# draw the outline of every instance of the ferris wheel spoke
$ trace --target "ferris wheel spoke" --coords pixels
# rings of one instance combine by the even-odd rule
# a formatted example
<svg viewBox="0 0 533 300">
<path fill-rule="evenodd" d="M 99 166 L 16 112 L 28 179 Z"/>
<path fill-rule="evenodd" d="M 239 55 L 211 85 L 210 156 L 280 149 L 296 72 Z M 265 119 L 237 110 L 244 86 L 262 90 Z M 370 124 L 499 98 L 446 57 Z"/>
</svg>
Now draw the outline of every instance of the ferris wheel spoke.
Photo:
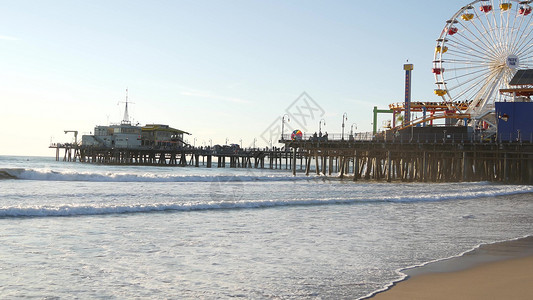
<svg viewBox="0 0 533 300">
<path fill-rule="evenodd" d="M 516 31 L 521 31 L 522 34 L 515 45 L 516 45 L 519 47 L 520 47 L 527 43 L 527 42 L 532 40 L 532 35 L 533 27 L 532 25 L 528 25 L 523 28 L 520 28 L 523 30 L 518 30 Z M 531 23 L 531 19 L 530 22 L 528 23 Z"/>
<path fill-rule="evenodd" d="M 484 70 L 480 70 L 463 74 L 462 75 L 458 75 L 454 77 L 448 78 L 449 81 L 456 80 L 462 78 L 476 75 L 476 77 L 481 76 L 483 76 L 487 74 L 489 74 L 492 72 L 485 70 L 487 69 L 482 69 Z"/>
<path fill-rule="evenodd" d="M 481 51 L 483 50 L 483 49 L 475 44 L 476 43 L 471 42 L 471 45 L 475 45 L 477 46 L 476 47 L 472 47 L 467 45 L 466 43 L 460 42 L 458 41 L 460 40 L 455 40 L 452 42 L 450 42 L 450 44 L 457 45 L 457 48 L 459 48 L 463 49 L 467 51 L 472 51 L 477 53 L 483 56 L 495 57 L 495 56 L 489 53 Z M 469 39 L 466 40 L 470 41 Z M 482 58 L 485 59 L 485 57 Z"/>
<path fill-rule="evenodd" d="M 477 33 L 475 33 L 471 30 L 465 25 L 461 23 L 462 26 L 474 37 L 481 37 L 479 40 L 483 45 L 486 49 L 487 48 L 493 43 L 490 39 L 489 40 L 482 30 L 480 30 L 478 26 L 476 24 L 476 20 L 478 20 L 482 25 L 482 21 L 480 18 L 478 13 L 477 12 L 475 13 L 476 17 L 471 20 L 469 24 L 472 24 L 473 27 Z"/>
<path fill-rule="evenodd" d="M 472 81 L 469 86 L 468 86 L 461 91 L 457 96 L 469 100 L 467 101 L 471 101 L 475 99 L 475 95 L 479 93 L 479 86 L 487 79 L 485 78 L 478 78 L 478 80 Z"/>
<path fill-rule="evenodd" d="M 491 65 L 487 62 L 474 62 L 470 60 L 466 59 L 465 60 L 459 59 L 448 59 L 442 63 L 444 64 L 442 65 L 446 65 L 454 63 L 461 63 L 467 65 L 473 65 L 489 67 Z"/>
<path fill-rule="evenodd" d="M 521 57 L 520 64 L 524 63 L 524 64 L 526 63 L 522 61 L 527 61 L 533 59 L 533 55 L 530 54 L 532 53 L 528 53 L 529 56 L 523 57 Z"/>
<path fill-rule="evenodd" d="M 511 10 L 506 11 L 502 10 L 501 5 L 502 3 L 503 5 L 503 1 L 499 0 L 501 1 L 497 1 L 497 6 L 492 3 L 493 7 L 499 7 L 499 18 L 496 18 L 496 13 L 493 13 L 493 23 L 495 28 L 498 29 L 496 32 L 498 36 L 498 40 L 501 44 L 504 41 L 506 32 L 502 29 L 504 29 L 504 20 L 506 15 L 507 17 L 507 21 L 511 13 L 509 13 Z"/>
<path fill-rule="evenodd" d="M 458 95 L 458 97 L 465 99 L 469 101 L 473 101 L 476 97 L 476 93 L 477 95 L 479 92 L 479 85 L 484 81 L 480 80 L 473 83 L 466 89 L 462 91 Z"/>
<path fill-rule="evenodd" d="M 492 13 L 490 14 L 492 17 L 490 21 L 489 18 L 488 14 L 486 14 L 487 20 L 488 23 L 491 24 L 491 28 L 498 29 L 498 23 L 496 20 L 496 12 L 494 9 L 495 8 L 499 6 L 494 5 L 494 1 L 492 0 L 491 0 L 491 4 L 493 8 L 493 9 Z M 500 40 L 500 36 L 498 34 L 499 32 L 495 30 L 494 33 L 495 38 L 496 40 Z"/>
<path fill-rule="evenodd" d="M 487 49 L 493 49 L 494 42 L 494 41 L 491 40 L 487 38 L 487 34 L 485 34 L 487 30 L 484 27 L 484 25 L 480 19 L 476 11 L 476 18 L 472 20 L 471 24 L 477 33 L 477 34 L 471 31 L 470 29 L 466 28 L 469 33 L 474 37 L 478 37 L 478 41 L 482 43 L 484 48 Z M 475 20 L 478 19 L 480 24 L 484 28 L 485 32 L 484 32 L 477 26 Z"/>
<path fill-rule="evenodd" d="M 460 63 L 468 65 L 479 65 L 490 66 L 490 62 L 489 62 L 485 60 L 474 60 L 470 59 L 467 57 L 455 56 L 454 54 L 454 57 L 449 57 L 442 61 L 443 64 Z"/>
<path fill-rule="evenodd" d="M 510 70 L 506 70 L 503 75 L 504 80 L 503 81 L 502 83 L 506 86 L 508 86 L 508 84 L 512 79 L 514 77 L 514 73 L 509 71 Z"/>
<path fill-rule="evenodd" d="M 484 84 L 480 91 L 479 96 L 480 97 L 475 97 L 479 99 L 478 103 L 479 102 L 483 103 L 479 106 L 481 107 L 481 111 L 491 102 L 489 101 L 495 93 L 498 88 L 498 93 L 499 91 L 498 87 L 501 86 L 501 81 L 502 83 L 503 78 L 502 74 L 494 74 L 494 76 Z"/>
<path fill-rule="evenodd" d="M 510 49 L 514 48 L 514 46 L 516 38 L 520 33 L 520 29 L 522 25 L 523 19 L 520 15 L 517 10 L 512 10 L 516 13 L 512 14 L 511 13 L 511 9 L 508 14 L 508 20 L 509 18 L 510 20 L 512 16 L 512 23 L 508 21 L 506 31 L 507 35 L 505 40 L 505 44 L 509 50 L 509 54 L 512 50 Z M 518 2 L 517 5 L 519 4 Z"/>
<path fill-rule="evenodd" d="M 446 68 L 446 70 L 447 72 L 458 71 L 470 70 L 479 69 L 481 68 L 486 69 L 486 66 L 470 66 L 468 67 L 450 68 Z"/>
<path fill-rule="evenodd" d="M 468 56 L 470 56 L 484 60 L 491 57 L 489 53 L 485 52 L 485 53 L 477 51 L 472 47 L 470 47 L 466 45 L 461 44 L 452 42 L 453 43 L 449 43 L 450 47 L 448 47 L 448 51 L 447 56 L 452 56 L 454 52 L 455 54 L 456 52 L 463 53 L 468 53 Z"/>
<path fill-rule="evenodd" d="M 500 15 L 500 23 L 501 21 L 500 31 L 501 41 L 505 43 L 508 37 L 507 33 L 509 32 L 510 16 L 510 11 L 505 11 L 507 12 L 501 12 Z M 504 44 L 507 45 L 507 43 Z"/>
<path fill-rule="evenodd" d="M 456 58 L 460 59 L 462 58 L 470 61 L 474 64 L 478 64 L 479 65 L 483 64 L 488 60 L 486 58 L 471 55 L 467 52 L 460 51 L 456 50 L 450 53 L 453 54 Z"/>
<path fill-rule="evenodd" d="M 511 30 L 514 26 L 516 18 L 513 18 L 513 23 L 512 27 L 510 21 L 513 9 L 509 9 L 503 12 L 500 7 L 500 22 L 496 26 L 498 27 L 499 37 L 500 48 L 502 49 L 502 54 L 509 53 L 508 44 L 509 46 L 509 38 Z M 503 1 L 500 1 L 500 4 L 503 4 Z M 508 1 L 504 3 L 509 3 Z"/>
<path fill-rule="evenodd" d="M 514 32 L 517 31 L 518 31 L 518 29 L 514 27 L 509 27 L 511 28 L 505 29 L 507 30 L 507 34 L 505 39 L 504 42 L 506 48 L 507 46 L 508 50 L 511 46 L 511 42 L 513 38 Z"/>
<path fill-rule="evenodd" d="M 532 39 L 527 43 L 523 45 L 518 49 L 516 51 L 516 55 L 520 57 L 522 55 L 528 55 L 531 53 L 533 53 L 533 37 L 532 35 Z"/>
<path fill-rule="evenodd" d="M 531 27 L 529 26 L 527 26 L 522 30 L 518 30 L 516 31 L 521 31 L 522 34 L 521 35 L 515 42 L 512 46 L 514 52 L 519 52 L 522 50 L 520 50 L 526 43 L 526 46 L 529 40 L 530 42 L 532 37 L 531 32 Z M 529 30 L 526 35 L 526 31 L 528 28 L 529 27 L 530 30 Z"/>
<path fill-rule="evenodd" d="M 530 34 L 532 33 L 527 34 L 532 36 L 527 38 L 529 39 L 527 40 L 525 40 L 520 43 L 513 48 L 513 53 L 515 53 L 517 55 L 522 54 L 527 51 L 531 51 L 531 47 L 533 43 L 533 35 Z"/>
<path fill-rule="evenodd" d="M 487 61 L 483 59 L 473 59 L 467 54 L 469 53 L 465 53 L 454 50 L 455 51 L 450 51 L 452 55 L 453 53 L 454 55 L 454 57 L 458 58 L 460 61 L 460 59 L 464 59 L 467 61 L 471 62 L 471 64 L 483 64 Z"/>
<path fill-rule="evenodd" d="M 480 30 L 476 27 L 474 22 L 472 22 L 472 23 L 478 34 L 475 33 L 470 30 L 465 24 L 461 23 L 459 24 L 464 28 L 465 32 L 460 35 L 473 45 L 481 49 L 488 49 L 489 47 L 490 41 L 484 37 Z M 478 43 L 474 42 L 472 39 L 468 38 L 466 33 L 468 33 L 473 37 L 481 36 L 484 39 L 478 39 L 478 40 L 481 44 L 482 45 L 478 45 Z"/>
<path fill-rule="evenodd" d="M 448 91 L 453 91 L 458 88 L 462 87 L 464 88 L 457 93 L 456 98 L 460 99 L 466 95 L 470 95 L 470 91 L 471 93 L 473 91 L 472 95 L 477 93 L 475 91 L 479 86 L 485 79 L 484 77 L 481 77 L 477 78 L 472 78 L 471 80 L 467 81 L 466 81 L 462 84 L 448 89 Z M 472 101 L 471 97 L 467 97 L 465 98 Z"/>
<path fill-rule="evenodd" d="M 524 20 L 524 18 L 520 18 L 520 20 L 518 26 L 516 27 L 515 28 L 514 32 L 511 37 L 512 38 L 508 44 L 509 45 L 512 47 L 512 46 L 516 44 L 516 40 L 517 40 L 520 33 L 521 33 L 520 28 L 522 28 L 522 24 Z"/>
<path fill-rule="evenodd" d="M 495 21 L 495 15 L 496 13 L 494 4 L 491 0 L 491 4 L 493 8 L 493 10 L 489 13 L 484 13 L 485 17 L 486 23 L 483 23 L 489 28 L 488 30 L 488 34 L 491 38 L 494 44 L 498 48 L 501 50 L 498 36 L 496 34 L 497 31 L 493 29 L 497 29 L 497 27 L 496 23 L 491 23 L 491 18 L 488 16 L 491 15 Z"/>
<path fill-rule="evenodd" d="M 496 37 L 495 42 L 494 48 L 498 50 L 496 51 L 497 55 L 495 56 L 501 56 L 506 54 L 504 53 L 508 53 L 507 44 L 505 41 L 507 38 L 507 31 L 504 31 L 504 25 L 500 23 L 501 24 L 496 24 L 492 30 L 495 37 Z"/>
<path fill-rule="evenodd" d="M 528 17 L 528 22 L 526 22 L 526 26 L 523 29 L 523 30 L 517 30 L 517 35 L 519 31 L 523 32 L 522 33 L 522 34 L 516 41 L 513 45 L 517 45 L 519 47 L 525 43 L 530 38 L 531 30 L 531 25 L 527 25 L 527 24 L 531 24 L 531 17 Z M 523 34 L 527 31 L 528 30 L 527 34 Z M 521 26 L 519 29 L 522 29 Z M 528 29 L 529 27 L 529 31 Z"/>
<path fill-rule="evenodd" d="M 528 46 L 531 46 L 531 44 L 533 41 L 533 37 L 532 32 L 533 34 L 533 29 L 531 26 L 530 29 L 526 36 L 523 39 L 517 46 L 515 51 L 518 53 L 520 53 L 522 52 L 524 48 L 528 47 L 530 49 Z"/>
<path fill-rule="evenodd" d="M 449 37 L 448 43 L 451 44 L 467 45 L 468 44 L 470 48 L 474 49 L 478 49 L 478 51 L 483 52 L 483 49 L 487 49 L 487 47 L 483 42 L 481 39 L 481 43 L 476 43 L 472 38 L 472 37 L 476 38 L 475 37 L 468 33 L 470 32 L 463 31 L 463 32 L 458 33 L 451 38 Z"/>
<path fill-rule="evenodd" d="M 477 27 L 475 23 L 473 23 L 474 27 L 477 29 L 481 36 L 485 38 L 490 46 L 489 49 L 492 49 L 497 50 L 498 53 L 501 53 L 501 49 L 499 49 L 497 41 L 494 38 L 492 34 L 491 30 L 487 29 L 487 27 L 485 23 L 479 15 L 477 11 L 476 12 L 477 17 L 478 15 L 479 25 L 483 28 L 483 32 Z M 488 20 L 487 13 L 485 13 L 485 19 Z"/>
<path fill-rule="evenodd" d="M 526 38 L 523 35 L 523 34 L 529 25 L 527 24 L 531 24 L 531 16 L 532 18 L 531 14 L 529 17 L 523 16 L 520 17 L 520 22 L 518 27 L 517 28 L 515 36 L 515 39 L 512 45 L 517 45 L 521 43 L 520 41 L 522 38 Z M 523 27 L 524 22 L 525 20 L 525 24 Z"/>
<path fill-rule="evenodd" d="M 456 50 L 460 50 L 475 54 L 484 59 L 491 54 L 481 47 L 468 45 L 466 41 L 454 40 L 450 40 L 452 41 L 448 41 L 448 46 L 449 44 L 448 50 L 450 53 Z"/>
<path fill-rule="evenodd" d="M 473 111 L 471 110 L 483 111 L 483 109 L 487 104 L 489 100 L 494 93 L 495 86 L 497 86 L 498 81 L 497 77 L 493 77 L 485 81 L 482 86 L 477 93 L 473 94 L 473 101 L 470 105 L 468 110 Z"/>
<path fill-rule="evenodd" d="M 486 60 L 491 57 L 477 55 L 470 52 L 468 47 L 467 49 L 460 47 L 462 48 L 454 48 L 453 50 L 449 50 L 451 54 L 452 53 L 456 53 L 464 55 L 467 57 L 477 58 L 478 59 L 482 61 L 486 61 Z"/>
<path fill-rule="evenodd" d="M 464 90 L 464 94 L 463 92 L 462 95 L 466 95 L 472 100 L 479 98 L 479 95 L 484 93 L 484 91 L 486 88 L 487 84 L 493 81 L 494 75 L 492 74 L 486 74 L 486 75 L 478 78 L 474 78 L 474 80 L 470 81 L 473 83 L 469 86 L 468 90 Z"/>
<path fill-rule="evenodd" d="M 456 89 L 461 87 L 461 86 L 469 84 L 471 82 L 483 82 L 487 77 L 491 73 L 488 71 L 486 71 L 473 77 L 471 75 L 470 77 L 472 78 L 467 79 L 464 81 L 455 85 L 450 88 L 448 88 L 448 91 L 452 91 Z M 457 79 L 458 77 L 454 78 L 447 79 L 450 80 Z"/>
<path fill-rule="evenodd" d="M 507 34 L 506 28 L 509 24 L 510 14 L 511 10 L 507 10 L 507 11 L 501 9 L 501 5 L 505 2 L 500 0 L 498 4 L 498 7 L 500 7 L 499 14 L 499 22 L 498 22 L 495 17 L 495 24 L 498 24 L 499 40 L 500 42 L 504 42 L 504 41 L 507 37 L 506 32 Z M 494 5 L 493 3 L 493 7 L 495 7 Z"/>
</svg>

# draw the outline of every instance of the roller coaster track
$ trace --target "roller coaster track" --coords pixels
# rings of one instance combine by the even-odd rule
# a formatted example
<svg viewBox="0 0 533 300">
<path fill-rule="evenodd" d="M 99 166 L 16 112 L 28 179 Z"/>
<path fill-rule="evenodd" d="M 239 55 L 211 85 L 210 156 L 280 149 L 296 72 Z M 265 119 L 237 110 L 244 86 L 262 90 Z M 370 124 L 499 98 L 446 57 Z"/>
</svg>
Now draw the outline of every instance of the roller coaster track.
<svg viewBox="0 0 533 300">
<path fill-rule="evenodd" d="M 455 113 L 449 114 L 450 113 L 446 114 L 438 115 L 434 115 L 427 117 L 422 117 L 415 119 L 411 122 L 409 124 L 397 126 L 395 129 L 399 130 L 403 130 L 417 125 L 423 123 L 439 119 L 469 119 L 471 118 L 470 114 L 459 113 Z"/>
</svg>

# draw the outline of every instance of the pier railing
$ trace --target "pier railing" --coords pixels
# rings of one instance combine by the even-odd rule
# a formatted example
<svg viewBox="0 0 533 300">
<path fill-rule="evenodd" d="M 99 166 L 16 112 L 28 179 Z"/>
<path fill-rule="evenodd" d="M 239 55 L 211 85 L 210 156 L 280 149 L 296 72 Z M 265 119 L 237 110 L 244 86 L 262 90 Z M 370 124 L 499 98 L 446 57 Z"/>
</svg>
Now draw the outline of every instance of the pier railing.
<svg viewBox="0 0 533 300">
<path fill-rule="evenodd" d="M 396 135 L 388 135 L 384 132 L 379 132 L 375 134 L 371 132 L 361 132 L 363 133 L 345 134 L 325 134 L 321 135 L 309 134 L 303 134 L 301 138 L 297 139 L 292 139 L 291 134 L 283 134 L 279 142 L 282 143 L 288 143 L 292 141 L 298 141 L 303 142 L 307 141 L 314 142 L 366 142 L 373 141 L 378 142 L 382 141 L 394 143 L 432 143 L 436 144 L 443 143 L 527 143 L 533 143 L 533 133 L 523 135 L 519 132 L 503 134 L 473 133 L 420 133 Z"/>
<path fill-rule="evenodd" d="M 371 132 L 359 132 L 361 133 L 345 134 L 340 134 L 335 133 L 331 134 L 326 133 L 322 134 L 304 134 L 301 136 L 301 140 L 318 141 L 316 140 L 323 141 L 370 141 L 374 139 L 376 135 Z M 283 134 L 281 137 L 281 141 L 292 141 L 291 134 Z"/>
</svg>

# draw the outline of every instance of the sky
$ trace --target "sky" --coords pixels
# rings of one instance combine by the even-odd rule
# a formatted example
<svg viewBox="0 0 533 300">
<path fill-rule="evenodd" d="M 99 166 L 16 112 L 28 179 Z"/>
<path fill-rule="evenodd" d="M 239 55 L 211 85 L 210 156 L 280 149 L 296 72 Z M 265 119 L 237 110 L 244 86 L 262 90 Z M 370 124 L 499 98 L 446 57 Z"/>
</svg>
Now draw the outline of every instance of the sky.
<svg viewBox="0 0 533 300">
<path fill-rule="evenodd" d="M 340 134 L 344 114 L 346 131 L 366 132 L 372 130 L 372 110 L 374 106 L 387 110 L 389 104 L 404 101 L 404 63 L 413 63 L 412 101 L 440 101 L 434 94 L 434 78 L 431 70 L 436 40 L 450 17 L 469 1 L 354 1 L 228 0 L 224 1 L 180 0 L 129 1 L 107 0 L 76 1 L 0 0 L 0 155 L 54 156 L 56 151 L 48 148 L 51 142 L 71 142 L 73 134 L 65 134 L 63 130 L 78 130 L 79 136 L 93 132 L 95 126 L 119 123 L 122 119 L 127 88 L 130 116 L 133 122 L 166 124 L 190 133 L 185 139 L 196 146 L 235 143 L 245 146 L 276 146 L 283 116 L 285 120 L 285 134 L 297 128 L 310 135 L 321 127 L 330 134 Z M 379 128 L 387 116 L 380 117 Z"/>
</svg>

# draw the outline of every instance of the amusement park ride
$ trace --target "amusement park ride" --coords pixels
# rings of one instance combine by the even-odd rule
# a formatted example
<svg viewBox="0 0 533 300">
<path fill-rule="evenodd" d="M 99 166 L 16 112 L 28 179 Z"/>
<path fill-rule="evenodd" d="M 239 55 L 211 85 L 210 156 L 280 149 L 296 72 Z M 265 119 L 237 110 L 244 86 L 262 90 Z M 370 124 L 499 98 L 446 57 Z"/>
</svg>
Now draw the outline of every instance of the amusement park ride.
<svg viewBox="0 0 533 300">
<path fill-rule="evenodd" d="M 435 78 L 436 87 L 434 93 L 443 100 L 436 102 L 410 102 L 410 80 L 412 65 L 403 65 L 406 72 L 406 95 L 404 103 L 392 104 L 388 107 L 393 112 L 392 129 L 398 131 L 413 127 L 422 127 L 433 124 L 433 120 L 444 119 L 447 126 L 469 126 L 469 131 L 482 130 L 485 137 L 491 137 L 497 133 L 498 118 L 495 107 L 497 102 L 530 102 L 533 94 L 533 68 L 533 19 L 531 1 L 503 0 L 476 0 L 464 6 L 447 20 L 441 33 L 437 40 L 434 56 L 432 72 Z M 423 117 L 410 120 L 410 112 L 421 112 Z M 396 117 L 402 113 L 406 114 L 401 122 L 396 122 Z M 523 80 L 513 79 L 516 75 L 521 75 Z M 517 74 L 518 70 L 525 74 Z"/>
</svg>

